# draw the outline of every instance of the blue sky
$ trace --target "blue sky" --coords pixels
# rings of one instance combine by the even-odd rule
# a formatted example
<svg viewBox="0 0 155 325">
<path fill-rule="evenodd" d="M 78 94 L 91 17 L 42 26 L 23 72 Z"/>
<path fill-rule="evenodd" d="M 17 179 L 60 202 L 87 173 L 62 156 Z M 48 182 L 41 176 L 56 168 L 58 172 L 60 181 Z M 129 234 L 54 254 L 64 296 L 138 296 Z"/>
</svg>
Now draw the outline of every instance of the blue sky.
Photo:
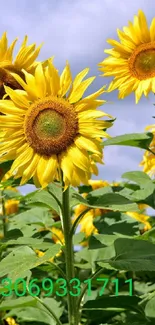
<svg viewBox="0 0 155 325">
<path fill-rule="evenodd" d="M 97 68 L 97 63 L 101 62 L 106 56 L 103 51 L 110 46 L 105 41 L 109 38 L 117 39 L 116 29 L 127 25 L 129 20 L 132 21 L 135 14 L 142 8 L 145 13 L 150 24 L 155 12 L 155 4 L 154 0 L 77 0 L 35 0 L 31 1 L 5 0 L 1 5 L 0 34 L 7 30 L 9 42 L 18 36 L 20 45 L 26 33 L 29 37 L 29 42 L 36 42 L 38 46 L 40 43 L 44 42 L 39 58 L 43 60 L 51 56 L 55 56 L 55 64 L 61 73 L 67 59 L 70 63 L 73 77 L 81 70 L 86 67 L 90 67 L 90 71 L 89 76 L 94 75 L 98 76 L 88 92 L 88 93 L 96 90 L 105 84 L 108 84 L 111 79 L 99 77 L 100 73 Z M 103 110 L 118 118 L 113 127 L 109 129 L 109 133 L 114 136 L 126 133 L 143 132 L 146 125 L 152 124 L 154 121 L 151 116 L 155 115 L 153 103 L 155 102 L 154 95 L 150 94 L 148 99 L 142 98 L 136 106 L 133 94 L 122 100 L 117 100 L 117 91 L 100 96 L 110 102 L 110 103 L 103 106 Z M 123 172 L 139 169 L 138 165 L 142 158 L 143 151 L 139 149 L 127 147 L 112 147 L 105 148 L 104 153 L 104 157 L 105 165 L 100 167 L 100 172 L 98 178 L 109 180 L 119 180 Z M 30 188 L 23 187 L 22 192 L 27 192 Z"/>
</svg>

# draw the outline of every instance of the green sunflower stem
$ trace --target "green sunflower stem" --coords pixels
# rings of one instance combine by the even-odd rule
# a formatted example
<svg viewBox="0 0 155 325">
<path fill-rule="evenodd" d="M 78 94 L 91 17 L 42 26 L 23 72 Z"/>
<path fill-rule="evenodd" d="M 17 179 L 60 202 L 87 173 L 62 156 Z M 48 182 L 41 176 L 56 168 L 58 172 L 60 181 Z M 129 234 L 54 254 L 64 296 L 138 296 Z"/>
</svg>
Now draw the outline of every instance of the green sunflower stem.
<svg viewBox="0 0 155 325">
<path fill-rule="evenodd" d="M 3 227 L 3 231 L 4 237 L 6 237 L 7 229 L 7 222 L 6 213 L 5 206 L 5 202 L 3 194 L 3 191 L 1 191 L 2 201 L 2 217 Z"/>
<path fill-rule="evenodd" d="M 77 298 L 76 296 L 72 296 L 69 292 L 70 290 L 72 293 L 72 289 L 70 284 L 70 280 L 74 278 L 75 278 L 74 259 L 74 254 L 73 243 L 71 233 L 71 216 L 70 212 L 69 195 L 69 186 L 62 194 L 62 201 L 63 205 L 62 208 L 62 218 L 64 234 L 65 244 L 65 256 L 66 270 L 66 274 L 68 285 L 67 295 L 68 301 L 68 311 L 69 325 L 78 325 L 77 320 L 78 322 L 76 303 Z"/>
</svg>

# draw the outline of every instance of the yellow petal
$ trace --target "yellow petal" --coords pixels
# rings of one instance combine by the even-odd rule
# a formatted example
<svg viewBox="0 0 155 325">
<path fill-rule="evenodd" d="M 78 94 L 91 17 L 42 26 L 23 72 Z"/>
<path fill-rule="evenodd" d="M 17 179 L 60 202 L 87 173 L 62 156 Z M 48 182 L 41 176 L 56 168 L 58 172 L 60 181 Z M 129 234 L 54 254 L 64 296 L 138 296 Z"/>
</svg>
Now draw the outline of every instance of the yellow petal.
<svg viewBox="0 0 155 325">
<path fill-rule="evenodd" d="M 86 152 L 85 153 L 80 150 L 75 146 L 73 146 L 68 149 L 68 155 L 74 164 L 75 165 L 79 168 L 85 171 L 89 171 L 90 162 L 89 161 L 88 156 Z M 76 156 L 76 160 L 75 158 Z"/>
<path fill-rule="evenodd" d="M 38 154 L 34 154 L 33 159 L 32 157 L 31 161 L 24 170 L 23 173 L 20 185 L 23 185 L 24 184 L 35 175 L 38 163 L 39 163 L 40 157 Z"/>
<path fill-rule="evenodd" d="M 135 93 L 136 104 L 137 104 L 141 97 L 143 92 L 142 82 L 140 82 L 139 85 L 136 90 Z"/>
<path fill-rule="evenodd" d="M 14 171 L 14 170 L 21 166 L 26 164 L 29 163 L 32 158 L 33 154 L 33 149 L 27 146 L 29 145 L 25 144 L 25 150 L 19 155 L 18 156 L 13 163 L 11 168 L 10 171 L 12 174 Z"/>
<path fill-rule="evenodd" d="M 81 83 L 84 78 L 88 73 L 89 72 L 89 68 L 85 68 L 85 69 L 81 71 L 81 72 L 77 74 L 73 82 L 73 88 L 76 89 Z"/>
<path fill-rule="evenodd" d="M 38 92 L 41 98 L 45 97 L 46 95 L 46 85 L 45 78 L 42 66 L 42 64 L 38 64 L 38 65 L 35 70 L 35 78 L 36 86 L 38 90 Z"/>
<path fill-rule="evenodd" d="M 155 17 L 154 17 L 151 23 L 150 30 L 150 35 L 151 41 L 155 41 Z"/>
<path fill-rule="evenodd" d="M 91 77 L 87 79 L 80 84 L 79 85 L 75 90 L 74 87 L 71 93 L 68 98 L 68 99 L 70 103 L 74 103 L 80 100 L 82 97 L 84 93 L 89 86 L 94 80 L 97 77 Z"/>
<path fill-rule="evenodd" d="M 84 149 L 91 152 L 98 153 L 102 150 L 101 149 L 99 145 L 100 144 L 96 144 L 98 143 L 92 140 L 82 136 L 78 136 L 78 137 L 79 138 L 75 139 L 74 143 L 75 141 L 76 147 L 77 145 L 79 149 Z"/>
<path fill-rule="evenodd" d="M 60 95 L 62 98 L 67 93 L 71 85 L 72 81 L 72 77 L 69 64 L 68 65 L 68 61 L 66 65 L 66 66 L 63 71 L 60 77 L 60 89 L 58 95 Z"/>
<path fill-rule="evenodd" d="M 57 161 L 57 157 L 58 156 L 54 155 L 50 158 L 44 159 L 46 166 L 44 170 L 42 172 L 41 178 L 40 175 L 38 177 L 40 182 L 43 187 L 46 187 L 50 182 L 54 181 L 55 175 L 56 175 L 58 162 Z"/>
<path fill-rule="evenodd" d="M 22 108 L 27 108 L 29 107 L 29 103 L 25 97 L 18 94 L 19 93 L 15 90 L 12 90 L 10 87 L 6 86 L 4 86 L 5 91 L 9 96 L 14 103 L 18 106 Z"/>
<path fill-rule="evenodd" d="M 69 181 L 70 184 L 72 180 L 73 168 L 74 167 L 73 163 L 67 153 L 68 152 L 66 152 L 62 153 L 59 157 L 60 161 L 60 165 L 64 175 L 66 176 L 64 177 L 67 177 Z"/>
<path fill-rule="evenodd" d="M 142 10 L 139 10 L 138 14 L 139 22 L 140 30 L 143 38 L 143 42 L 150 42 L 150 33 L 148 27 L 147 21 L 145 15 Z"/>
<path fill-rule="evenodd" d="M 10 114 L 15 115 L 25 115 L 25 109 L 17 107 L 11 100 L 0 100 L 0 112 L 2 113 L 12 115 Z"/>
<path fill-rule="evenodd" d="M 57 69 L 56 69 L 50 59 L 48 63 L 48 68 L 47 68 L 45 73 L 47 81 L 47 85 L 48 83 L 50 86 L 50 90 L 49 90 L 51 95 L 57 95 L 60 88 L 60 79 Z M 48 85 L 47 86 L 48 89 Z"/>
</svg>

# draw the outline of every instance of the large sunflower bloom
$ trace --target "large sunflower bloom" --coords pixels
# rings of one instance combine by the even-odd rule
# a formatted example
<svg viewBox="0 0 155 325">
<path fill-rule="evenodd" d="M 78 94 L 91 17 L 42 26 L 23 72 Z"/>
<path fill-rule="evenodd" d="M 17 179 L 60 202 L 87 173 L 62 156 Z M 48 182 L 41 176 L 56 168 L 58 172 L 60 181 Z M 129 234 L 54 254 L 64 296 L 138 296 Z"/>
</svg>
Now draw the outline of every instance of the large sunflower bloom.
<svg viewBox="0 0 155 325">
<path fill-rule="evenodd" d="M 70 68 L 68 62 L 60 77 L 55 67 L 49 59 L 47 67 L 43 69 L 42 65 L 38 63 L 34 76 L 24 71 L 26 81 L 25 83 L 19 75 L 12 74 L 24 90 L 13 90 L 5 85 L 6 94 L 10 97 L 10 100 L 0 100 L 0 111 L 6 115 L 0 117 L 0 127 L 5 127 L 5 132 L 1 133 L 0 162 L 8 160 L 14 160 L 8 175 L 17 178 L 21 178 L 20 185 L 24 184 L 33 177 L 35 184 L 45 187 L 51 182 L 58 177 L 61 169 L 63 173 L 63 179 L 66 187 L 70 184 L 77 186 L 81 183 L 87 184 L 92 173 L 97 172 L 92 163 L 92 161 L 102 162 L 102 148 L 101 137 L 108 137 L 108 134 L 104 130 L 112 125 L 113 122 L 96 119 L 105 116 L 111 116 L 101 111 L 95 109 L 106 101 L 95 99 L 104 92 L 104 86 L 96 92 L 83 99 L 81 99 L 85 91 L 95 78 L 94 76 L 82 81 L 90 69 L 85 69 L 77 75 L 73 83 L 71 75 Z"/>
<path fill-rule="evenodd" d="M 118 35 L 120 42 L 110 39 L 106 41 L 114 47 L 111 49 L 105 50 L 105 53 L 110 54 L 110 56 L 102 61 L 99 65 L 100 66 L 100 70 L 104 72 L 103 76 L 107 76 L 109 77 L 114 76 L 114 80 L 110 84 L 108 90 L 111 91 L 117 89 L 119 90 L 119 98 L 123 99 L 124 97 L 128 95 L 133 91 L 135 91 L 135 97 L 137 104 L 142 95 L 143 92 L 146 97 L 151 90 L 155 93 L 155 17 L 152 21 L 150 28 L 148 28 L 146 18 L 143 12 L 140 9 L 137 16 L 134 17 L 134 23 L 129 22 L 129 26 L 123 28 L 123 31 L 117 30 Z"/>
<path fill-rule="evenodd" d="M 24 77 L 24 74 L 20 71 L 24 69 L 28 72 L 33 72 L 37 64 L 35 61 L 40 51 L 41 46 L 40 45 L 37 49 L 35 44 L 27 45 L 27 42 L 28 38 L 26 35 L 23 42 L 14 60 L 13 57 L 13 52 L 15 45 L 17 41 L 17 37 L 9 47 L 8 45 L 8 41 L 7 37 L 6 32 L 4 32 L 0 41 L 0 98 L 2 98 L 5 93 L 4 86 L 4 85 L 8 85 L 9 86 L 13 89 L 22 89 L 21 85 L 15 80 L 11 74 L 11 72 L 15 72 L 19 74 L 20 76 Z"/>
</svg>

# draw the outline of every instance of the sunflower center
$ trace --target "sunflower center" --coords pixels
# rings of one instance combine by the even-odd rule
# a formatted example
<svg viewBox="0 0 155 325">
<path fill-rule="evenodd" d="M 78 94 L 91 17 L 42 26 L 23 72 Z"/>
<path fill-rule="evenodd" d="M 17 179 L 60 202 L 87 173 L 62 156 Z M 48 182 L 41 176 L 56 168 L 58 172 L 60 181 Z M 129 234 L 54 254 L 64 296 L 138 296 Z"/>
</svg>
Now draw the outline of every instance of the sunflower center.
<svg viewBox="0 0 155 325">
<path fill-rule="evenodd" d="M 60 136 L 62 134 L 63 134 L 65 127 L 65 120 L 62 115 L 55 111 L 50 109 L 47 109 L 43 111 L 36 117 L 36 119 L 34 123 L 34 127 L 36 134 L 39 134 L 40 136 L 48 139 Z"/>
<path fill-rule="evenodd" d="M 67 149 L 73 142 L 78 133 L 78 122 L 77 115 L 75 111 L 73 106 L 63 99 L 58 98 L 50 96 L 44 99 L 39 100 L 32 105 L 25 116 L 24 127 L 26 139 L 30 146 L 34 149 L 36 153 L 43 155 L 48 156 L 48 157 L 54 154 L 59 154 Z"/>
<path fill-rule="evenodd" d="M 143 44 L 142 44 L 134 51 L 129 60 L 129 64 L 130 72 L 131 70 L 133 76 L 140 80 L 143 80 L 148 79 L 155 76 L 155 42 L 149 42 L 151 43 Z"/>
</svg>

